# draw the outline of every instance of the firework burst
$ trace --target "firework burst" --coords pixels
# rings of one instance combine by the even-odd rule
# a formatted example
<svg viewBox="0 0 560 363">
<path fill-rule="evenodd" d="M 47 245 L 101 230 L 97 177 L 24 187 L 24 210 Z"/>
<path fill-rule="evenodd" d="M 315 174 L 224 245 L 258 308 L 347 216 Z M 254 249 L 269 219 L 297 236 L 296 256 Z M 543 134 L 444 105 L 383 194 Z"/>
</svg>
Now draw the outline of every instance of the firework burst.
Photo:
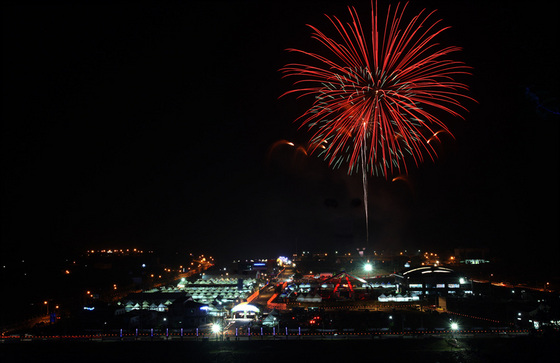
<svg viewBox="0 0 560 363">
<path fill-rule="evenodd" d="M 328 17 L 336 32 L 336 38 L 331 38 L 313 26 L 308 25 L 313 31 L 312 37 L 320 42 L 326 49 L 325 55 L 294 49 L 287 50 L 309 56 L 313 64 L 289 63 L 281 69 L 284 77 L 295 77 L 294 88 L 283 95 L 297 93 L 298 97 L 307 96 L 315 97 L 312 106 L 298 118 L 302 125 L 307 125 L 313 133 L 310 144 L 312 151 L 317 151 L 334 167 L 347 166 L 349 175 L 362 169 L 365 184 L 366 174 L 389 176 L 407 173 L 407 161 L 413 160 L 416 166 L 427 158 L 434 160 L 437 154 L 428 141 L 437 131 L 444 130 L 452 134 L 439 116 L 447 114 L 457 117 L 463 117 L 459 113 L 466 110 L 460 101 L 471 98 L 463 94 L 469 88 L 453 78 L 462 74 L 470 74 L 470 68 L 463 63 L 449 58 L 449 54 L 459 51 L 459 46 L 442 47 L 434 39 L 447 28 L 439 26 L 441 20 L 432 20 L 434 12 L 426 14 L 425 9 L 406 24 L 402 18 L 406 5 L 401 7 L 399 3 L 392 13 L 390 6 L 383 24 L 378 23 L 377 4 L 372 4 L 371 27 L 366 34 L 355 9 L 349 6 L 351 22 L 345 24 L 336 17 Z"/>
</svg>

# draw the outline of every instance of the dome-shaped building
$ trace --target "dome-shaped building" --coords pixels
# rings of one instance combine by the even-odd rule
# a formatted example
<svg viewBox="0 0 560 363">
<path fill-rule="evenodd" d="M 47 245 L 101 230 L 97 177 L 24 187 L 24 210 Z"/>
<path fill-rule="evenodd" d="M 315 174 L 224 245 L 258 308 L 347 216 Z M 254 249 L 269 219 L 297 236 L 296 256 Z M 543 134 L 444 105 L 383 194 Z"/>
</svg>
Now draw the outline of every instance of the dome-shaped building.
<svg viewBox="0 0 560 363">
<path fill-rule="evenodd" d="M 459 295 L 472 293 L 472 282 L 465 276 L 449 268 L 436 266 L 423 266 L 406 270 L 403 272 L 395 275 L 396 281 L 399 285 L 399 290 L 404 293 L 406 292 L 415 295 L 450 295 L 457 294 Z"/>
</svg>

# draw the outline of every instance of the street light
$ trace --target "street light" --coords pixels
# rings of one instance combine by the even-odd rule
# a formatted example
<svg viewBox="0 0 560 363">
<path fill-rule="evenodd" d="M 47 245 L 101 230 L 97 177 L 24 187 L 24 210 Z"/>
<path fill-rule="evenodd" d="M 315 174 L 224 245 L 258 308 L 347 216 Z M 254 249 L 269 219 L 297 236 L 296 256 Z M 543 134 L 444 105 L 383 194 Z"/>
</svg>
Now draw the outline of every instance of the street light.
<svg viewBox="0 0 560 363">
<path fill-rule="evenodd" d="M 451 330 L 455 331 L 459 330 L 459 328 L 458 323 L 454 322 L 452 322 L 451 325 Z"/>
<path fill-rule="evenodd" d="M 373 268 L 372 264 L 368 262 L 364 265 L 364 269 L 367 273 L 367 278 L 369 278 L 369 274 L 373 269 Z"/>
<path fill-rule="evenodd" d="M 218 340 L 218 336 L 221 330 L 221 326 L 218 324 L 214 323 L 211 328 L 212 332 L 216 334 L 216 340 Z"/>
</svg>

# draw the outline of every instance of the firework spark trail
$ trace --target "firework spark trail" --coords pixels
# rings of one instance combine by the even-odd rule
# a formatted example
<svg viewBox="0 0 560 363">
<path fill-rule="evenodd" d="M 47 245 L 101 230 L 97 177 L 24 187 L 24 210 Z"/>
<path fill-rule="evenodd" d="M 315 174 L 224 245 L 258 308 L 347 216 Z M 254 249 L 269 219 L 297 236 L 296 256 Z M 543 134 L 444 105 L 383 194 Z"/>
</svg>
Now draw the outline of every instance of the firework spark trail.
<svg viewBox="0 0 560 363">
<path fill-rule="evenodd" d="M 364 137 L 362 145 L 362 181 L 364 201 L 365 222 L 366 228 L 366 244 L 369 248 L 369 233 L 368 200 L 368 192 L 367 194 L 368 189 L 366 163 L 365 164 L 366 157 L 365 159 L 366 149 L 366 140 Z"/>
<path fill-rule="evenodd" d="M 371 21 L 371 38 L 366 36 L 356 10 L 349 6 L 351 22 L 344 23 L 336 17 L 327 16 L 336 31 L 337 39 L 331 38 L 313 26 L 308 25 L 313 31 L 312 38 L 320 42 L 328 51 L 323 55 L 296 49 L 287 49 L 311 58 L 313 64 L 291 63 L 282 68 L 283 77 L 296 77 L 294 88 L 281 96 L 297 92 L 298 97 L 309 96 L 315 97 L 312 106 L 296 120 L 314 132 L 311 138 L 312 152 L 321 147 L 319 154 L 334 168 L 347 164 L 347 172 L 351 174 L 361 169 L 363 186 L 367 230 L 367 173 L 388 177 L 392 174 L 408 174 L 407 159 L 412 159 L 416 167 L 427 158 L 433 161 L 438 155 L 428 142 L 436 129 L 452 134 L 440 117 L 441 113 L 463 118 L 459 112 L 467 110 L 460 101 L 471 98 L 463 94 L 468 88 L 465 84 L 455 81 L 454 77 L 470 73 L 470 67 L 447 56 L 460 50 L 459 46 L 441 47 L 434 39 L 449 27 L 440 27 L 441 20 L 432 21 L 434 12 L 426 13 L 424 9 L 407 24 L 402 18 L 407 5 L 397 4 L 393 12 L 390 5 L 383 26 L 378 23 L 377 5 L 372 2 Z"/>
</svg>

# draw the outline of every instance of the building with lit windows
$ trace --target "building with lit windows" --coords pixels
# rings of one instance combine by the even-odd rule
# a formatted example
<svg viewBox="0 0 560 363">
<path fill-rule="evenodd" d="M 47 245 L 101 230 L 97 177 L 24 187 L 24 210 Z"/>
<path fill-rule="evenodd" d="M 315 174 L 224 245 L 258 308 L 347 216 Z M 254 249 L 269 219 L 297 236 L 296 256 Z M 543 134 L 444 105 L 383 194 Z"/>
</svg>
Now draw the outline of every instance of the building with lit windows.
<svg viewBox="0 0 560 363">
<path fill-rule="evenodd" d="M 479 264 L 490 263 L 489 254 L 489 248 L 454 248 L 454 254 L 457 261 L 462 264 Z"/>
<path fill-rule="evenodd" d="M 465 276 L 449 268 L 436 266 L 424 266 L 408 269 L 401 273 L 395 274 L 396 282 L 401 293 L 407 293 L 413 295 L 437 295 L 442 296 L 472 294 L 472 282 Z"/>
</svg>

